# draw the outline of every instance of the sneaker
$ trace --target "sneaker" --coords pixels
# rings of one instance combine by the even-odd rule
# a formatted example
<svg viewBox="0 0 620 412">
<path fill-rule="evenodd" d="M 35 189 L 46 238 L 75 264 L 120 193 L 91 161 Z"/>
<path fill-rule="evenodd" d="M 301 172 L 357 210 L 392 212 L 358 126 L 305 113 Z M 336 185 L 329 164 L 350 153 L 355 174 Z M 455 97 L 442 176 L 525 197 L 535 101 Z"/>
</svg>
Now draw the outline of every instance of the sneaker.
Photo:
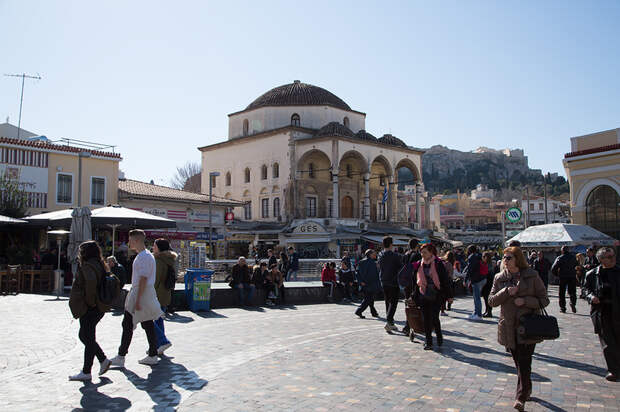
<svg viewBox="0 0 620 412">
<path fill-rule="evenodd" d="M 123 356 L 117 355 L 117 356 L 111 359 L 111 366 L 124 368 L 125 359 L 125 356 Z"/>
<path fill-rule="evenodd" d="M 169 349 L 172 345 L 170 342 L 160 346 L 157 350 L 157 354 L 159 355 L 163 355 L 165 350 Z"/>
<path fill-rule="evenodd" d="M 89 372 L 89 374 L 86 374 L 81 371 L 78 374 L 70 376 L 67 378 L 71 381 L 90 381 L 92 380 L 92 376 Z"/>
<path fill-rule="evenodd" d="M 469 321 L 470 320 L 475 320 L 473 321 L 480 320 L 483 318 L 475 314 L 472 314 L 468 316 Z"/>
<path fill-rule="evenodd" d="M 513 406 L 513 408 L 519 411 L 524 411 L 524 402 L 517 400 L 516 400 Z"/>
<path fill-rule="evenodd" d="M 100 363 L 100 369 L 98 375 L 101 376 L 106 373 L 109 369 L 112 363 L 111 360 L 110 360 L 106 358 L 105 360 Z"/>
<path fill-rule="evenodd" d="M 154 365 L 158 363 L 159 359 L 155 356 L 148 356 L 138 361 L 138 363 L 145 365 Z"/>
<path fill-rule="evenodd" d="M 605 379 L 608 381 L 615 382 L 617 380 L 617 376 L 614 374 L 610 372 L 606 375 Z"/>
<path fill-rule="evenodd" d="M 384 328 L 386 331 L 386 332 L 391 334 L 393 331 L 393 330 L 390 324 L 386 324 L 384 327 Z"/>
<path fill-rule="evenodd" d="M 445 311 L 441 311 L 441 316 L 448 316 L 448 315 Z"/>
<path fill-rule="evenodd" d="M 575 305 L 571 305 L 571 307 L 572 313 L 576 313 L 577 312 L 576 307 Z"/>
</svg>

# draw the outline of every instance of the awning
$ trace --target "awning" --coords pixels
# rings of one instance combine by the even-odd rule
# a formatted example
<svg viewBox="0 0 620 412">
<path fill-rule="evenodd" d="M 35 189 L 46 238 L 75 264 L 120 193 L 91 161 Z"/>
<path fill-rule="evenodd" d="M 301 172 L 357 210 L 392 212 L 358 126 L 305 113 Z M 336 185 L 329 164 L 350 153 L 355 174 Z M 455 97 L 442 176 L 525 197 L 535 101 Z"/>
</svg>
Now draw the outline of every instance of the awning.
<svg viewBox="0 0 620 412">
<path fill-rule="evenodd" d="M 311 238 L 284 238 L 285 242 L 288 243 L 327 243 L 331 241 L 330 237 L 313 237 Z"/>
<path fill-rule="evenodd" d="M 382 244 L 383 238 L 383 236 L 362 235 L 362 239 L 375 243 L 380 244 Z M 407 246 L 408 242 L 398 238 L 393 238 L 393 245 L 398 246 Z"/>
</svg>

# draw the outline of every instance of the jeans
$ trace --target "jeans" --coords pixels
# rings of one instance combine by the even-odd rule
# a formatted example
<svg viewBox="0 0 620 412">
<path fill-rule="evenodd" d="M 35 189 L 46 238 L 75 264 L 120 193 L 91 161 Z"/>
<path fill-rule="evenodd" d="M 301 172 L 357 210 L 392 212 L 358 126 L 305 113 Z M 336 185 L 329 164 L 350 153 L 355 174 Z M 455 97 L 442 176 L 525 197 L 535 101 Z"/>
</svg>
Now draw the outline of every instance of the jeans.
<svg viewBox="0 0 620 412">
<path fill-rule="evenodd" d="M 79 340 L 85 345 L 84 354 L 84 362 L 82 372 L 90 375 L 95 355 L 100 362 L 103 362 L 106 358 L 104 353 L 96 341 L 96 326 L 103 317 L 105 315 L 96 309 L 89 309 L 86 314 L 79 318 L 80 327 L 79 332 Z"/>
<path fill-rule="evenodd" d="M 297 280 L 298 270 L 291 270 L 293 269 L 289 270 L 286 279 L 288 281 Z"/>
<path fill-rule="evenodd" d="M 238 290 L 239 306 L 245 306 L 252 303 L 255 287 L 253 284 L 238 284 L 234 287 Z"/>
<path fill-rule="evenodd" d="M 154 321 L 154 325 L 156 334 L 156 338 L 157 346 L 158 348 L 165 344 L 169 344 L 170 342 L 165 335 L 164 323 L 164 319 L 163 316 Z M 164 313 L 166 312 L 166 307 L 162 306 L 161 308 Z"/>
<path fill-rule="evenodd" d="M 472 283 L 473 294 L 474 302 L 474 314 L 478 316 L 482 317 L 482 312 L 481 291 L 482 289 L 486 283 L 486 279 L 484 279 L 476 283 Z"/>
<path fill-rule="evenodd" d="M 535 344 L 517 344 L 515 349 L 510 349 L 517 371 L 518 381 L 515 395 L 515 399 L 520 401 L 525 402 L 530 395 L 532 390 L 531 373 L 532 356 L 535 348 Z"/>
<path fill-rule="evenodd" d="M 434 329 L 436 335 L 438 344 L 443 344 L 443 339 L 440 322 L 439 315 L 441 306 L 441 302 L 437 300 L 433 302 L 422 302 L 421 308 L 423 313 L 426 342 L 428 344 L 432 344 L 432 332 Z"/>
<path fill-rule="evenodd" d="M 566 301 L 565 297 L 567 287 L 570 297 L 570 301 L 572 306 L 576 305 L 576 278 L 560 278 L 559 293 L 559 305 L 562 310 L 566 310 Z"/>
<path fill-rule="evenodd" d="M 121 344 L 119 348 L 118 355 L 123 357 L 127 355 L 133 334 L 133 318 L 130 312 L 125 311 L 122 323 L 122 333 Z M 154 321 L 149 321 L 141 322 L 141 327 L 144 329 L 147 336 L 147 340 L 149 345 L 148 352 L 149 356 L 157 356 L 156 336 L 155 332 Z"/>
<path fill-rule="evenodd" d="M 400 288 L 397 286 L 391 286 L 385 285 L 383 288 L 387 315 L 386 316 L 387 323 L 392 324 L 394 323 L 394 315 L 396 311 L 397 306 L 400 293 Z"/>
</svg>

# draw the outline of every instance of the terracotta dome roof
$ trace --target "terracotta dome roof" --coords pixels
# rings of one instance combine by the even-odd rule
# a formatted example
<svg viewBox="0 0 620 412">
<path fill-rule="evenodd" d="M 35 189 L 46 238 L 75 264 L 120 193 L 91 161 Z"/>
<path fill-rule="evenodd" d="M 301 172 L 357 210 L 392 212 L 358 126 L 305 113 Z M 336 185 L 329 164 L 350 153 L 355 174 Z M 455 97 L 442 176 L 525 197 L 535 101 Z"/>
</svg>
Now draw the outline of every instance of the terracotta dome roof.
<svg viewBox="0 0 620 412">
<path fill-rule="evenodd" d="M 363 129 L 361 129 L 355 134 L 355 138 L 362 140 L 364 140 L 376 142 L 377 140 L 377 138 Z"/>
<path fill-rule="evenodd" d="M 292 83 L 277 87 L 270 90 L 259 97 L 246 107 L 247 110 L 268 106 L 288 106 L 311 105 L 325 105 L 346 110 L 352 109 L 342 100 L 330 92 L 322 88 L 313 85 L 302 83 L 297 80 Z"/>
<path fill-rule="evenodd" d="M 390 145 L 402 147 L 408 147 L 402 140 L 390 134 L 385 134 L 380 139 L 379 137 L 378 142 L 388 145 Z"/>
<path fill-rule="evenodd" d="M 315 137 L 328 136 L 334 136 L 353 137 L 354 134 L 349 128 L 338 122 L 331 122 L 321 128 L 315 135 Z"/>
</svg>

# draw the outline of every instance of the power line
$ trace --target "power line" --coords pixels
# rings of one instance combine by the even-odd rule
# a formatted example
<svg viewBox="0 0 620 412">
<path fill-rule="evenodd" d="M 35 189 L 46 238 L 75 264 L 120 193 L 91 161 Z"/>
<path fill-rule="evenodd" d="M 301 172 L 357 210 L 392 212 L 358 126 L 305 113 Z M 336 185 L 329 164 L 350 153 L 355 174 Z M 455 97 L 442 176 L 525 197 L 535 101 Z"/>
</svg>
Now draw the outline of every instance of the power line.
<svg viewBox="0 0 620 412">
<path fill-rule="evenodd" d="M 9 77 L 18 77 L 22 79 L 21 93 L 20 102 L 19 116 L 18 120 L 18 124 L 17 139 L 20 139 L 21 123 L 22 110 L 23 100 L 24 88 L 25 80 L 26 78 L 31 79 L 41 80 L 41 78 L 38 74 L 35 76 L 23 73 L 21 74 L 4 74 L 4 76 Z"/>
</svg>

